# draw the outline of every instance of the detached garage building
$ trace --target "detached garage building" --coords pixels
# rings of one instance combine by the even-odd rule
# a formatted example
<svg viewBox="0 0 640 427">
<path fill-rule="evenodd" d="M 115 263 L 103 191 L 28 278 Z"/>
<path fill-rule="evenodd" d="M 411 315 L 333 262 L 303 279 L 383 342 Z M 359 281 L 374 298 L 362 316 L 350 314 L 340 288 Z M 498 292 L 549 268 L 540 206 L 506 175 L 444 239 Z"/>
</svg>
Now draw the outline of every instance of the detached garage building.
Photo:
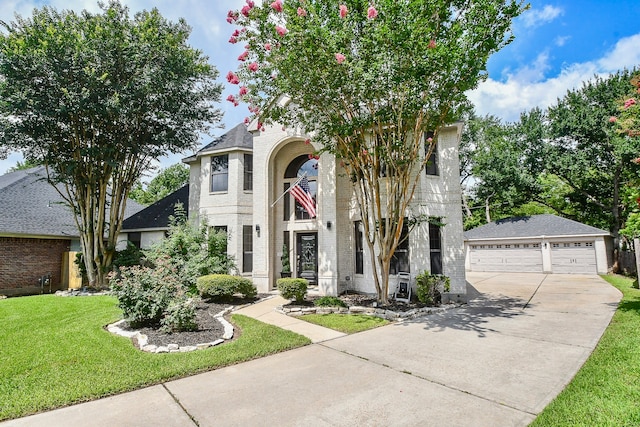
<svg viewBox="0 0 640 427">
<path fill-rule="evenodd" d="M 575 221 L 548 214 L 502 219 L 465 232 L 466 271 L 526 272 L 586 274 L 606 274 L 612 262 L 612 241 L 610 233 Z"/>
</svg>

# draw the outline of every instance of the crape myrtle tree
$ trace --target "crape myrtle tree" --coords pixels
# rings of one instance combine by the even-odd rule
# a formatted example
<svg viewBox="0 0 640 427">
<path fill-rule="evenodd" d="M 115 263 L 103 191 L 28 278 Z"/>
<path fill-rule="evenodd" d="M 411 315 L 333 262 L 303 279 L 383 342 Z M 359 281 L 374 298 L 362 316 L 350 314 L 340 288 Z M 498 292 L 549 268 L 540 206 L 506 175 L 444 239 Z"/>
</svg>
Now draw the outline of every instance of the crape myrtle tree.
<svg viewBox="0 0 640 427">
<path fill-rule="evenodd" d="M 200 133 L 219 120 L 222 114 L 212 104 L 220 98 L 221 86 L 214 81 L 217 73 L 202 53 L 186 44 L 191 28 L 182 20 L 171 22 L 162 17 L 156 9 L 140 12 L 130 18 L 128 9 L 116 1 L 100 4 L 101 13 L 62 11 L 47 7 L 35 10 L 30 18 L 16 17 L 14 22 L 3 24 L 4 30 L 0 36 L 0 81 L 1 117 L 6 126 L 1 141 L 13 149 L 22 151 L 27 159 L 46 166 L 49 183 L 54 183 L 75 214 L 90 286 L 104 286 L 106 274 L 114 253 L 116 238 L 121 228 L 128 196 L 132 187 L 153 159 L 170 152 L 176 152 L 195 146 Z"/>
<path fill-rule="evenodd" d="M 245 45 L 247 50 L 240 55 L 238 70 L 227 74 L 228 82 L 238 85 L 238 94 L 227 99 L 233 103 L 246 102 L 257 123 L 278 123 L 304 132 L 311 136 L 316 150 L 333 154 L 351 180 L 360 210 L 366 238 L 371 255 L 378 301 L 387 302 L 390 262 L 399 243 L 405 218 L 410 218 L 409 206 L 441 127 L 457 119 L 468 104 L 464 93 L 485 77 L 488 57 L 511 41 L 510 29 L 512 20 L 524 10 L 522 2 L 498 0 L 442 0 L 424 1 L 402 0 L 288 0 L 265 1 L 259 6 L 248 0 L 241 10 L 228 12 L 227 20 L 236 27 L 229 41 Z"/>
</svg>

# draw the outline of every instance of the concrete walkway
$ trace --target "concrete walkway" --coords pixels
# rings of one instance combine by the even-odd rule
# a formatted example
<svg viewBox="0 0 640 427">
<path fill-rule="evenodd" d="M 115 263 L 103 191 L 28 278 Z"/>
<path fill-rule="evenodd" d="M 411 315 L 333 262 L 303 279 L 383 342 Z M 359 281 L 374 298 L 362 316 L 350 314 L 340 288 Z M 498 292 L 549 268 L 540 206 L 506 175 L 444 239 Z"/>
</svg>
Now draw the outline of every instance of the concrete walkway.
<svg viewBox="0 0 640 427">
<path fill-rule="evenodd" d="M 287 300 L 278 295 L 235 311 L 235 313 L 244 315 L 278 327 L 292 331 L 309 338 L 313 343 L 317 343 L 344 336 L 345 334 L 304 321 L 275 311 L 276 307 L 288 303 Z"/>
<path fill-rule="evenodd" d="M 112 397 L 7 422 L 1 426 L 235 426 L 526 426 L 567 384 L 586 360 L 609 323 L 622 295 L 597 276 L 475 273 L 469 275 L 471 302 L 466 306 L 439 314 L 338 338 L 314 337 L 319 343 L 245 363 Z M 243 309 L 243 314 L 259 316 L 259 320 L 283 321 L 269 312 L 255 313 L 256 305 Z"/>
</svg>

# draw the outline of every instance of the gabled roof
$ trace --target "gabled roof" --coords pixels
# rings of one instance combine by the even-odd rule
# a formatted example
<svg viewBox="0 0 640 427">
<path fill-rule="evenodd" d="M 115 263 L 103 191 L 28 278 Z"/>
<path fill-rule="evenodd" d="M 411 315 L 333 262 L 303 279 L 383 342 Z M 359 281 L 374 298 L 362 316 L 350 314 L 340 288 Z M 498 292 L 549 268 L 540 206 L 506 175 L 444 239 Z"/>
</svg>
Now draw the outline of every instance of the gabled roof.
<svg viewBox="0 0 640 427">
<path fill-rule="evenodd" d="M 537 215 L 520 217 L 514 217 L 498 220 L 465 232 L 464 235 L 465 240 L 474 240 L 508 238 L 547 237 L 576 236 L 609 236 L 609 232 L 575 221 L 550 214 Z"/>
<path fill-rule="evenodd" d="M 77 238 L 79 234 L 71 208 L 67 206 L 58 192 L 46 180 L 46 169 L 42 166 L 13 172 L 0 176 L 0 236 L 48 237 Z M 143 207 L 130 199 L 127 204 L 127 213 L 131 215 Z"/>
<path fill-rule="evenodd" d="M 214 152 L 235 149 L 240 149 L 253 150 L 253 135 L 247 130 L 247 126 L 245 124 L 241 123 L 215 139 L 211 142 L 199 150 L 193 155 L 182 160 L 183 163 L 188 163 L 193 161 L 202 155 Z"/>
<path fill-rule="evenodd" d="M 175 215 L 175 208 L 176 204 L 181 203 L 186 211 L 188 211 L 189 191 L 189 186 L 188 184 L 124 220 L 122 230 L 123 232 L 130 231 L 148 229 L 168 229 L 170 222 L 169 217 Z"/>
</svg>

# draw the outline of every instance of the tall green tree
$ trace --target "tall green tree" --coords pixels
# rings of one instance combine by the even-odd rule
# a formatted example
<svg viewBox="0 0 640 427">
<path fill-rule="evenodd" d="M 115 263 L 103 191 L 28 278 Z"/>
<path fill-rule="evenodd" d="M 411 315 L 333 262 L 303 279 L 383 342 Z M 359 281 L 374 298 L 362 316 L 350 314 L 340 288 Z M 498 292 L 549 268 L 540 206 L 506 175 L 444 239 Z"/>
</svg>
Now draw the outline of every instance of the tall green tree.
<svg viewBox="0 0 640 427">
<path fill-rule="evenodd" d="M 131 187 L 154 159 L 169 152 L 175 152 L 194 147 L 200 134 L 220 119 L 222 113 L 212 105 L 220 98 L 221 86 L 215 82 L 217 72 L 202 53 L 186 44 L 191 30 L 184 20 L 169 22 L 155 9 L 138 13 L 130 18 L 128 9 L 115 0 L 106 4 L 100 3 L 101 13 L 62 11 L 47 7 L 35 10 L 30 18 L 16 17 L 15 21 L 4 25 L 5 32 L 0 37 L 0 97 L 2 101 L 0 115 L 7 126 L 2 137 L 5 144 L 23 152 L 27 159 L 47 166 L 49 182 L 65 189 L 60 192 L 75 214 L 89 281 L 92 286 L 105 286 L 105 276 L 112 259 Z"/>
<path fill-rule="evenodd" d="M 132 190 L 130 197 L 139 203 L 146 205 L 153 203 L 163 198 L 189 183 L 189 167 L 181 163 L 178 163 L 160 170 L 158 174 L 150 181 L 145 189 L 139 180 Z"/>
<path fill-rule="evenodd" d="M 597 77 L 583 84 L 582 88 L 570 91 L 557 104 L 549 109 L 546 117 L 547 137 L 536 146 L 532 146 L 532 155 L 544 158 L 547 171 L 553 173 L 572 189 L 566 196 L 572 205 L 578 220 L 603 228 L 609 229 L 616 239 L 625 219 L 623 194 L 628 181 L 637 179 L 640 167 L 631 161 L 640 153 L 640 139 L 626 137 L 615 132 L 608 120 L 618 112 L 618 101 L 631 91 L 631 71 L 621 71 L 609 77 Z"/>
<path fill-rule="evenodd" d="M 351 177 L 361 214 L 379 301 L 387 302 L 390 262 L 400 240 L 405 218 L 410 216 L 409 206 L 441 127 L 457 119 L 467 105 L 466 91 L 475 87 L 485 76 L 488 57 L 511 41 L 510 30 L 512 20 L 524 10 L 521 2 L 500 0 L 436 0 L 432 1 L 362 0 L 344 0 L 266 1 L 259 7 L 249 0 L 242 10 L 229 12 L 228 21 L 239 26 L 229 41 L 248 44 L 247 51 L 240 56 L 241 65 L 236 73 L 227 74 L 228 82 L 240 85 L 238 96 L 228 98 L 234 102 L 245 100 L 260 122 L 276 122 L 311 134 L 316 149 L 334 154 L 347 175 Z"/>
</svg>

